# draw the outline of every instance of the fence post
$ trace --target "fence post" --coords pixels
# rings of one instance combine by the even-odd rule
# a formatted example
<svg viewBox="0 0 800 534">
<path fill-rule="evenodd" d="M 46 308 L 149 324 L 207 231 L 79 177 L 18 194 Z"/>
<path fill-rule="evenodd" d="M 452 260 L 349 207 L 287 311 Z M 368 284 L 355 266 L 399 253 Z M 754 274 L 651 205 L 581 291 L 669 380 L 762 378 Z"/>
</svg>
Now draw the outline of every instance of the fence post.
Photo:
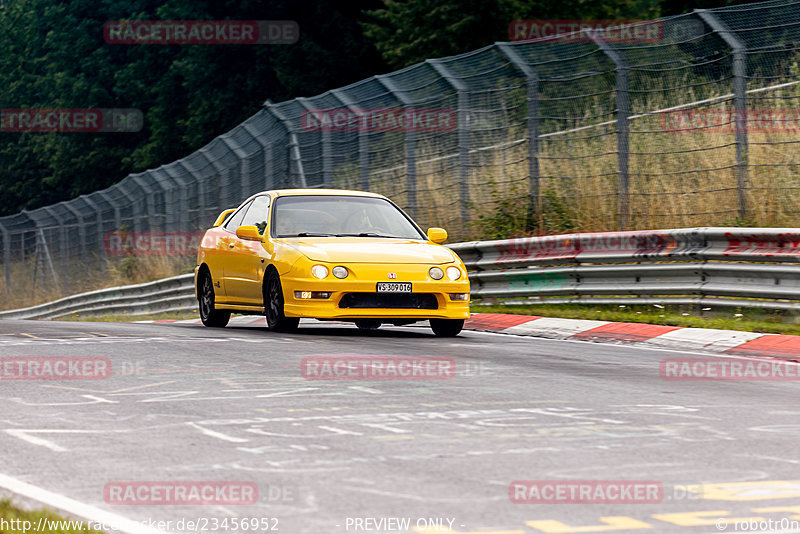
<svg viewBox="0 0 800 534">
<path fill-rule="evenodd" d="M 527 102 L 528 156 L 529 182 L 529 212 L 528 216 L 530 222 L 537 221 L 537 227 L 541 232 L 543 225 L 542 200 L 540 188 L 539 141 L 539 101 L 538 97 L 539 87 L 539 80 L 537 71 L 525 62 L 512 46 L 507 43 L 497 43 L 498 48 L 509 60 L 512 64 L 526 76 Z"/>
<path fill-rule="evenodd" d="M 361 125 L 358 130 L 359 160 L 359 186 L 362 191 L 369 191 L 370 186 L 369 171 L 370 160 L 369 155 L 369 130 Z M 332 89 L 329 93 L 356 115 L 360 115 L 361 111 L 353 101 L 346 95 L 342 89 Z"/>
<path fill-rule="evenodd" d="M 407 210 L 412 218 L 416 218 L 417 212 L 417 179 L 416 156 L 416 135 L 412 128 L 405 131 L 406 151 L 406 182 Z M 396 85 L 391 78 L 386 75 L 376 75 L 374 78 L 398 99 L 404 106 L 407 111 L 413 111 L 412 107 L 413 101 L 400 89 Z"/>
<path fill-rule="evenodd" d="M 198 192 L 200 199 L 198 204 L 199 212 L 199 228 L 203 229 L 210 225 L 223 208 L 219 205 L 214 207 L 213 211 L 207 203 L 208 192 L 206 189 L 206 180 L 198 177 Z M 198 150 L 198 151 L 209 163 L 213 167 L 218 178 L 217 183 L 221 182 L 228 171 L 225 165 L 208 153 L 204 147 Z M 241 162 L 241 158 L 236 147 L 232 146 L 234 143 L 227 135 L 223 135 L 218 138 Z M 196 229 L 192 227 L 192 232 Z M 214 195 L 218 198 L 218 195 Z"/>
<path fill-rule="evenodd" d="M 114 231 L 120 231 L 122 223 L 121 222 L 121 211 L 119 205 L 111 200 L 107 195 L 107 190 L 101 190 L 96 193 L 114 210 Z"/>
<path fill-rule="evenodd" d="M 737 172 L 738 214 L 740 219 L 746 218 L 748 210 L 746 192 L 748 177 L 748 127 L 746 94 L 747 90 L 747 70 L 746 57 L 747 47 L 727 25 L 710 11 L 703 9 L 695 9 L 694 11 L 714 32 L 718 34 L 733 51 L 734 105 L 736 121 L 736 150 Z"/>
<path fill-rule="evenodd" d="M 289 120 L 276 108 L 269 99 L 265 101 L 264 106 L 269 113 L 276 117 L 286 130 L 289 136 L 289 146 L 291 157 L 294 159 L 299 178 L 301 188 L 307 188 L 307 182 L 304 170 L 301 154 L 299 148 L 299 142 L 295 131 L 292 127 Z"/>
<path fill-rule="evenodd" d="M 67 250 L 68 234 L 67 229 L 51 205 L 40 208 L 45 212 L 55 221 L 55 225 L 59 230 L 59 247 L 61 280 L 61 284 L 57 279 L 54 268 L 52 265 L 52 259 L 49 253 L 49 247 L 46 246 L 46 237 L 44 234 L 44 229 L 39 220 L 35 220 L 37 227 L 37 235 L 41 237 L 42 245 L 46 247 L 46 255 L 56 287 L 60 287 L 67 291 L 70 291 L 70 285 L 68 265 L 67 259 L 68 255 Z M 34 214 L 31 211 L 30 215 Z"/>
<path fill-rule="evenodd" d="M 105 242 L 103 232 L 103 226 L 102 213 L 98 205 L 88 195 L 81 195 L 79 198 L 83 199 L 87 205 L 95 211 L 97 242 L 98 250 L 100 258 L 104 259 L 106 254 L 105 247 Z M 104 264 L 101 269 L 105 268 Z"/>
<path fill-rule="evenodd" d="M 133 231 L 137 232 L 141 232 L 141 220 L 143 213 L 140 202 L 125 188 L 127 178 L 124 179 L 115 186 L 126 198 L 129 202 L 132 208 L 132 221 Z"/>
<path fill-rule="evenodd" d="M 629 182 L 629 127 L 628 123 L 629 109 L 628 80 L 628 65 L 624 58 L 619 54 L 600 36 L 599 32 L 589 32 L 591 38 L 600 49 L 615 65 L 617 116 L 617 142 L 618 164 L 618 193 L 619 231 L 628 230 L 630 223 Z"/>
<path fill-rule="evenodd" d="M 466 84 L 454 75 L 446 65 L 442 63 L 440 59 L 430 59 L 425 61 L 457 92 L 457 121 L 459 156 L 459 171 L 461 215 L 462 224 L 469 222 L 469 154 L 470 144 L 468 124 L 468 110 L 469 106 L 468 91 Z"/>
<path fill-rule="evenodd" d="M 87 277 L 89 276 L 89 264 L 87 254 L 86 239 L 85 220 L 82 214 L 77 209 L 72 207 L 69 202 L 64 202 L 63 206 L 75 216 L 78 223 L 78 231 L 82 261 Z M 64 261 L 63 257 L 61 261 Z"/>
<path fill-rule="evenodd" d="M 0 233 L 2 234 L 3 244 L 3 260 L 5 279 L 5 285 L 6 293 L 10 293 L 10 265 L 11 257 L 10 234 L 6 227 L 0 222 Z"/>
<path fill-rule="evenodd" d="M 152 232 L 153 228 L 150 219 L 151 216 L 154 212 L 153 191 L 149 185 L 141 178 L 141 174 L 134 174 L 130 175 L 133 182 L 139 186 L 144 193 L 145 206 L 144 215 L 147 220 L 147 230 Z"/>
<path fill-rule="evenodd" d="M 322 178 L 324 187 L 331 187 L 333 180 L 333 170 L 331 144 L 331 131 L 323 127 L 319 132 L 321 141 L 322 169 Z M 308 113 L 313 112 L 315 108 L 311 107 L 308 103 L 306 98 L 297 96 L 296 100 Z"/>
</svg>

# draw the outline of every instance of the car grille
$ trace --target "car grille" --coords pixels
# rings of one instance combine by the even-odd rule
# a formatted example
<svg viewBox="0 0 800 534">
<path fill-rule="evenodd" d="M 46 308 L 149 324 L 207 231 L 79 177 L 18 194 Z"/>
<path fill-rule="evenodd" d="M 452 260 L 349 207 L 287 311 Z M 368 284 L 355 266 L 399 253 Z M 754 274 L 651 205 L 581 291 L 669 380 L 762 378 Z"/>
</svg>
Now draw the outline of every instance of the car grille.
<svg viewBox="0 0 800 534">
<path fill-rule="evenodd" d="M 434 294 L 418 293 L 346 293 L 339 302 L 339 308 L 382 308 L 405 309 L 438 309 L 438 303 Z"/>
</svg>

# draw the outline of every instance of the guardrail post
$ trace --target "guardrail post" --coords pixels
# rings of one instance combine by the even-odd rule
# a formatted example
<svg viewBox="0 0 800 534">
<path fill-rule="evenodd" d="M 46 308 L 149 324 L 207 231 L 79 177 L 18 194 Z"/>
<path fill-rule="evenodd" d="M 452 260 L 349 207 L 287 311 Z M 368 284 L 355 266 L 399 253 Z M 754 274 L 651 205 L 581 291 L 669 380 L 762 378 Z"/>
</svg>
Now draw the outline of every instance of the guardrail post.
<svg viewBox="0 0 800 534">
<path fill-rule="evenodd" d="M 270 99 L 265 101 L 264 106 L 267 111 L 277 118 L 280 123 L 284 126 L 289 136 L 289 140 L 290 160 L 293 159 L 299 176 L 300 188 L 307 188 L 307 182 L 305 174 L 297 136 L 288 119 L 274 106 Z"/>
<path fill-rule="evenodd" d="M 703 9 L 695 9 L 694 12 L 733 50 L 734 104 L 736 123 L 736 150 L 737 172 L 738 212 L 739 219 L 746 219 L 748 210 L 746 194 L 748 176 L 748 125 L 746 92 L 747 94 L 747 65 L 746 61 L 747 47 L 727 25 L 710 11 Z"/>
<path fill-rule="evenodd" d="M 417 183 L 416 148 L 416 133 L 410 128 L 405 131 L 406 151 L 406 186 L 407 204 L 406 208 L 412 218 L 415 218 L 417 214 Z M 404 106 L 407 111 L 413 111 L 413 101 L 400 89 L 396 85 L 391 78 L 385 75 L 376 75 L 374 78 L 398 99 Z"/>
<path fill-rule="evenodd" d="M 370 182 L 369 175 L 369 167 L 370 163 L 369 152 L 369 131 L 359 122 L 358 136 L 359 154 L 359 188 L 364 191 L 369 191 Z M 329 92 L 333 96 L 349 109 L 354 114 L 358 115 L 362 112 L 353 101 L 340 89 L 334 89 Z"/>
<path fill-rule="evenodd" d="M 529 225 L 533 227 L 533 221 L 537 221 L 537 227 L 541 232 L 543 225 L 542 200 L 540 189 L 539 141 L 539 101 L 538 97 L 539 85 L 539 80 L 537 71 L 525 62 L 512 46 L 507 43 L 497 43 L 498 49 L 508 58 L 510 62 L 526 76 L 527 99 L 528 159 L 529 183 Z"/>
<path fill-rule="evenodd" d="M 628 229 L 630 221 L 629 186 L 629 127 L 628 123 L 629 109 L 628 80 L 628 65 L 624 58 L 603 39 L 599 32 L 589 32 L 591 39 L 612 62 L 615 66 L 617 115 L 617 142 L 618 164 L 618 195 L 619 227 L 620 231 Z"/>
<path fill-rule="evenodd" d="M 459 158 L 459 184 L 462 224 L 469 222 L 469 150 L 470 144 L 468 124 L 468 115 L 469 103 L 467 86 L 458 78 L 438 59 L 430 59 L 426 61 L 457 93 L 457 119 Z"/>
</svg>

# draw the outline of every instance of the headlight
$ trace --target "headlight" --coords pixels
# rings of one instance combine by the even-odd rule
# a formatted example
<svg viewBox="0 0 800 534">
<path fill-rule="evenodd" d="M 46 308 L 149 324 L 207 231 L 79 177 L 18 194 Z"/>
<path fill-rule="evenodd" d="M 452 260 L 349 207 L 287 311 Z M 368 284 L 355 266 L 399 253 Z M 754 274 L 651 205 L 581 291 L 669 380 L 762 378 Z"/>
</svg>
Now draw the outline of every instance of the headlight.
<svg viewBox="0 0 800 534">
<path fill-rule="evenodd" d="M 457 267 L 451 266 L 446 269 L 446 273 L 448 278 L 453 281 L 458 280 L 461 276 L 461 272 Z"/>
<path fill-rule="evenodd" d="M 348 275 L 348 271 L 345 267 L 341 266 L 337 266 L 332 269 L 332 271 L 333 275 L 337 278 L 342 279 L 346 278 Z"/>
<path fill-rule="evenodd" d="M 328 268 L 322 265 L 316 265 L 311 268 L 311 273 L 314 277 L 319 279 L 323 279 L 328 276 Z"/>
<path fill-rule="evenodd" d="M 444 274 L 442 270 L 438 267 L 434 267 L 429 270 L 429 276 L 435 280 L 439 280 L 443 278 Z"/>
</svg>

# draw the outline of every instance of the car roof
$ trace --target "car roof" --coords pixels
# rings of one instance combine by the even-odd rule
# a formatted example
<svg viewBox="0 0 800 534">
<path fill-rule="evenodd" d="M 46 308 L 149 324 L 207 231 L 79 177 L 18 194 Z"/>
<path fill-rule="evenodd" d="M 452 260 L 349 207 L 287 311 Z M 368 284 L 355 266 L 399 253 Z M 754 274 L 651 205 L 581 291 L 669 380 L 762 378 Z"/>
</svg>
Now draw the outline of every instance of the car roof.
<svg viewBox="0 0 800 534">
<path fill-rule="evenodd" d="M 284 189 L 268 191 L 266 193 L 272 193 L 276 196 L 317 195 L 322 196 L 337 195 L 360 196 L 382 198 L 384 196 L 376 193 L 355 190 L 335 189 L 326 189 L 308 188 L 306 189 Z"/>
</svg>

